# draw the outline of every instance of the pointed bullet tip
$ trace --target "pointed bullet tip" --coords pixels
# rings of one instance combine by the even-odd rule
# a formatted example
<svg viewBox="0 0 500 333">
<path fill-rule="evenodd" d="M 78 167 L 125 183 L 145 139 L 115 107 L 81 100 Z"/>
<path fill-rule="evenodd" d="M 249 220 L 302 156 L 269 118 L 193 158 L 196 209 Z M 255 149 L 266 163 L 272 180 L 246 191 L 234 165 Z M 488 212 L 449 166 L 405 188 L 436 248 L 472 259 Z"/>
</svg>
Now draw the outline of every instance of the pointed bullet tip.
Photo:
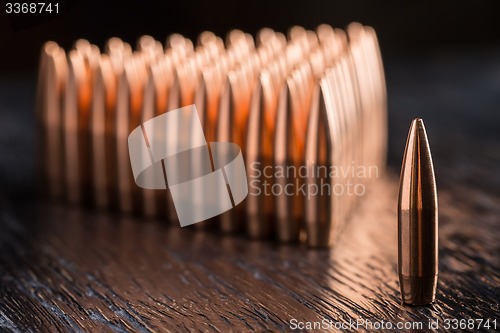
<svg viewBox="0 0 500 333">
<path fill-rule="evenodd" d="M 426 129 L 425 131 L 425 126 L 422 118 L 414 118 L 411 124 L 410 129 L 410 133 L 412 133 L 415 135 L 421 135 L 423 131 L 425 136 Z"/>
<path fill-rule="evenodd" d="M 423 125 L 423 119 L 421 118 L 414 118 L 413 123 L 414 123 L 418 125 Z"/>
</svg>

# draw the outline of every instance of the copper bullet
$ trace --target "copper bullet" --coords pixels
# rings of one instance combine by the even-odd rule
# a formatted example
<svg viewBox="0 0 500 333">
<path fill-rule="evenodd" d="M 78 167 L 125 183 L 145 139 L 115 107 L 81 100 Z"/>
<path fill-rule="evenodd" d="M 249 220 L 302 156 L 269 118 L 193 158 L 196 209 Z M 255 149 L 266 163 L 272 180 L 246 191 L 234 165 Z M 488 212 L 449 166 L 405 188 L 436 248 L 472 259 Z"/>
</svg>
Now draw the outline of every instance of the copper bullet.
<svg viewBox="0 0 500 333">
<path fill-rule="evenodd" d="M 141 124 L 141 114 L 144 95 L 144 87 L 147 74 L 146 66 L 142 57 L 140 54 L 134 54 L 131 58 L 127 59 L 124 65 L 124 70 L 117 84 L 117 91 L 115 117 L 115 129 L 116 157 L 119 166 L 117 170 L 117 184 L 119 191 L 119 206 L 122 211 L 127 212 L 137 212 L 141 210 L 141 200 L 140 189 L 135 184 L 132 175 L 131 167 L 128 162 L 130 159 L 128 152 L 127 139 L 128 135 L 133 129 Z"/>
<path fill-rule="evenodd" d="M 113 187 L 110 181 L 115 172 L 113 169 L 109 169 L 113 155 L 106 143 L 108 137 L 112 135 L 113 117 L 113 113 L 116 103 L 116 80 L 109 57 L 106 55 L 102 55 L 99 64 L 94 71 L 94 82 L 92 96 L 92 104 L 89 117 L 89 127 L 92 153 L 91 157 L 93 190 L 93 201 L 99 207 L 108 207 L 113 197 L 110 192 Z"/>
<path fill-rule="evenodd" d="M 218 105 L 217 117 L 212 120 L 216 126 L 216 141 L 230 141 L 235 143 L 242 147 L 243 154 L 245 151 L 245 146 L 246 126 L 248 119 L 250 104 L 250 95 L 252 83 L 254 79 L 250 67 L 242 67 L 235 70 L 229 71 L 224 79 L 225 82 L 221 88 L 220 94 L 221 94 Z M 220 229 L 224 232 L 233 232 L 241 229 L 243 224 L 244 216 L 244 204 L 240 204 L 232 210 L 220 215 Z"/>
<path fill-rule="evenodd" d="M 259 184 L 272 183 L 273 179 L 267 179 L 259 168 L 272 167 L 272 153 L 274 133 L 274 122 L 276 117 L 277 95 L 275 83 L 279 74 L 276 66 L 262 72 L 253 93 L 248 119 L 246 142 L 246 157 L 245 161 L 246 165 L 247 175 L 249 179 L 256 179 Z M 272 232 L 272 216 L 274 212 L 274 201 L 272 196 L 262 194 L 260 195 L 250 192 L 246 200 L 247 220 L 247 231 L 251 238 L 260 238 L 269 236 Z M 257 164 L 258 168 L 254 168 Z"/>
<path fill-rule="evenodd" d="M 378 167 L 383 170 L 385 165 L 385 161 L 387 154 L 388 127 L 387 104 L 387 96 L 384 71 L 380 51 L 376 34 L 373 28 L 369 27 L 365 27 L 364 30 L 367 37 L 366 43 L 368 52 L 367 58 L 371 61 L 370 67 L 375 81 L 376 112 L 377 125 L 379 129 L 377 133 L 377 155 L 379 159 L 377 162 Z"/>
<path fill-rule="evenodd" d="M 322 172 L 317 172 L 338 163 L 339 151 L 338 143 L 339 139 L 338 122 L 333 108 L 332 97 L 329 86 L 328 77 L 324 77 L 316 85 L 314 92 L 308 121 L 307 134 L 305 145 L 305 161 L 309 170 L 306 179 L 307 188 L 314 187 L 320 189 L 326 184 L 332 188 L 337 180 Z M 315 195 L 305 199 L 305 228 L 307 235 L 307 245 L 311 247 L 329 247 L 336 241 L 336 226 L 338 222 L 338 196 L 330 195 L 326 192 L 320 192 Z"/>
<path fill-rule="evenodd" d="M 304 196 L 298 193 L 296 189 L 300 187 L 305 181 L 296 172 L 304 163 L 304 154 L 305 136 L 307 128 L 307 121 L 313 89 L 313 76 L 309 62 L 305 62 L 295 70 L 294 70 L 281 90 L 277 111 L 275 125 L 274 148 L 273 162 L 275 167 L 286 170 L 289 165 L 294 167 L 295 172 L 286 173 L 284 177 L 278 177 L 275 182 L 285 189 L 290 187 L 295 189 L 275 198 L 276 210 L 275 214 L 277 238 L 283 242 L 294 242 L 299 240 L 301 222 L 304 210 Z"/>
<path fill-rule="evenodd" d="M 156 88 L 157 82 L 161 80 L 161 75 L 159 79 L 157 74 L 155 76 L 150 67 L 148 70 L 148 78 L 145 84 L 144 89 L 143 99 L 140 122 L 142 123 L 153 118 L 157 115 L 157 104 L 164 102 L 159 100 L 159 98 L 165 99 L 165 94 L 157 94 Z M 161 203 L 157 200 L 157 193 L 162 191 L 158 191 L 151 189 L 146 189 L 142 188 L 141 191 L 143 199 L 142 204 L 143 214 L 148 217 L 156 217 L 159 213 L 159 204 L 165 206 L 165 202 Z M 152 178 L 152 175 L 145 176 Z M 147 144 L 149 144 L 148 140 Z"/>
<path fill-rule="evenodd" d="M 40 127 L 41 133 L 40 148 L 43 156 L 42 167 L 44 175 L 44 186 L 48 191 L 49 195 L 55 197 L 62 197 L 64 190 L 64 181 L 61 176 L 64 170 L 63 138 L 62 134 L 64 105 L 63 104 L 63 96 L 65 95 L 66 83 L 68 79 L 68 66 L 65 51 L 53 42 L 48 42 L 43 46 L 40 62 L 40 68 L 37 95 L 37 117 Z"/>
<path fill-rule="evenodd" d="M 276 236 L 281 242 L 303 240 L 311 247 L 327 247 L 335 243 L 354 209 L 359 198 L 336 192 L 336 188 L 344 191 L 352 182 L 367 183 L 351 172 L 351 168 L 359 166 L 384 168 L 387 127 L 384 78 L 378 45 L 373 29 L 357 24 L 349 25 L 348 33 L 322 24 L 314 32 L 297 26 L 288 30 L 288 39 L 284 34 L 265 28 L 259 31 L 256 38 L 240 30 L 231 30 L 224 40 L 210 31 L 200 34 L 195 47 L 192 41 L 176 33 L 168 37 L 165 47 L 150 36 L 140 37 L 134 52 L 130 45 L 117 38 L 110 39 L 105 46 L 106 54 L 100 55 L 99 49 L 85 40 L 77 40 L 74 50 L 67 55 L 54 43 L 48 43 L 42 53 L 40 68 L 38 115 L 43 127 L 45 164 L 51 192 L 65 194 L 70 201 L 81 202 L 91 193 L 94 204 L 101 207 L 117 206 L 122 212 L 137 212 L 149 216 L 168 216 L 170 221 L 178 220 L 170 192 L 137 188 L 130 169 L 126 138 L 131 130 L 162 113 L 196 103 L 206 141 L 232 142 L 240 146 L 245 161 L 249 185 L 260 184 L 261 194 L 252 192 L 239 206 L 215 218 L 218 223 L 211 224 L 201 223 L 196 226 L 203 229 L 209 224 L 225 232 L 234 232 L 246 228 L 248 235 L 256 238 Z M 276 170 L 293 167 L 297 170 L 311 166 L 317 171 L 314 175 L 285 178 L 276 175 Z M 194 154 L 189 161 L 189 169 L 196 174 L 203 171 L 206 164 Z M 270 193 L 273 188 L 283 191 L 292 181 L 300 194 L 287 196 Z M 305 197 L 300 191 L 303 185 L 326 192 Z M 184 133 L 189 139 L 196 140 L 200 133 Z M 332 176 L 332 168 L 338 171 Z"/>
<path fill-rule="evenodd" d="M 163 55 L 148 69 L 147 81 L 144 87 L 144 97 L 141 114 L 141 118 L 140 122 L 142 123 L 166 112 L 173 78 L 173 70 L 171 57 Z M 145 215 L 155 217 L 169 217 L 169 221 L 173 220 L 169 215 L 170 210 L 174 208 L 171 196 L 166 191 L 162 191 L 147 189 L 142 189 L 143 203 L 143 211 Z"/>
<path fill-rule="evenodd" d="M 398 264 L 401 293 L 403 302 L 412 305 L 425 305 L 434 301 L 435 297 L 438 273 L 438 209 L 437 192 L 433 164 L 429 145 L 423 121 L 417 118 L 412 122 L 407 140 L 401 171 L 398 206 Z"/>
<path fill-rule="evenodd" d="M 89 156 L 93 153 L 90 151 L 89 126 L 89 117 L 92 99 L 92 77 L 94 69 L 99 60 L 100 54 L 96 47 L 83 40 L 79 40 L 75 45 L 78 49 L 71 51 L 68 56 L 68 78 L 66 86 L 66 93 L 64 99 L 64 121 L 63 125 L 64 141 L 66 194 L 69 201 L 73 203 L 80 203 L 86 201 L 90 198 L 91 170 L 89 163 Z"/>
</svg>

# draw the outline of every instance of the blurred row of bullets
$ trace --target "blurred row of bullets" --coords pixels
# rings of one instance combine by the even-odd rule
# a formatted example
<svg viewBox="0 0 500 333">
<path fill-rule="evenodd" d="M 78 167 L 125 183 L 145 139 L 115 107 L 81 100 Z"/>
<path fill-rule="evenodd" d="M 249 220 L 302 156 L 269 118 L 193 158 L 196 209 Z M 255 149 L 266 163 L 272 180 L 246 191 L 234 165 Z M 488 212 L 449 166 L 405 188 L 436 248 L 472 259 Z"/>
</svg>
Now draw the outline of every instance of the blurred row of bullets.
<svg viewBox="0 0 500 333">
<path fill-rule="evenodd" d="M 134 184 L 126 139 L 132 130 L 151 118 L 177 108 L 193 104 L 197 107 L 207 141 L 229 141 L 241 146 L 249 180 L 260 180 L 283 186 L 292 181 L 307 186 L 345 184 L 355 176 L 354 171 L 333 177 L 328 173 L 267 179 L 255 166 L 266 167 L 336 166 L 346 170 L 353 166 L 374 167 L 382 173 L 385 163 L 387 132 L 386 95 L 383 69 L 376 35 L 372 28 L 353 22 L 345 31 L 321 24 L 313 31 L 296 26 L 291 28 L 287 35 L 265 28 L 259 31 L 255 38 L 239 30 L 231 30 L 224 40 L 210 32 L 200 33 L 195 46 L 192 41 L 177 34 L 169 35 L 165 45 L 149 36 L 139 38 L 136 50 L 118 38 L 107 40 L 104 53 L 84 39 L 76 41 L 72 50 L 67 53 L 54 42 L 46 42 L 41 53 L 37 103 L 37 114 L 41 130 L 41 151 L 46 192 L 55 197 L 64 198 L 73 203 L 87 203 L 104 208 L 115 208 L 123 212 L 176 220 L 176 213 L 168 191 L 141 189 Z M 197 223 L 198 228 L 213 226 L 225 232 L 245 230 L 251 238 L 273 237 L 282 242 L 303 242 L 312 247 L 332 246 L 351 215 L 360 196 L 343 194 L 319 193 L 313 196 L 293 195 L 255 195 L 250 186 L 250 194 L 240 205 L 209 222 Z M 366 186 L 370 179 L 356 179 Z"/>
</svg>

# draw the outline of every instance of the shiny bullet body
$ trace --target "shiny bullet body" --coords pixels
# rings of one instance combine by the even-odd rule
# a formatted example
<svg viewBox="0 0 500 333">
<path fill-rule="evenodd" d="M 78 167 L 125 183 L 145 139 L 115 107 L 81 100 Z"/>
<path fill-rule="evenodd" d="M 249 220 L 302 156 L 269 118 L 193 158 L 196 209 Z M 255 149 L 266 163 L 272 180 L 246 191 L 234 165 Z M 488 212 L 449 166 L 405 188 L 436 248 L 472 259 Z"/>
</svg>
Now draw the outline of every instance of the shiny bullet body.
<svg viewBox="0 0 500 333">
<path fill-rule="evenodd" d="M 398 207 L 398 265 L 401 293 L 403 302 L 412 305 L 423 305 L 432 303 L 435 299 L 438 271 L 438 206 L 436 185 L 433 164 L 429 145 L 423 121 L 417 118 L 411 124 L 403 160 L 400 181 Z"/>
</svg>

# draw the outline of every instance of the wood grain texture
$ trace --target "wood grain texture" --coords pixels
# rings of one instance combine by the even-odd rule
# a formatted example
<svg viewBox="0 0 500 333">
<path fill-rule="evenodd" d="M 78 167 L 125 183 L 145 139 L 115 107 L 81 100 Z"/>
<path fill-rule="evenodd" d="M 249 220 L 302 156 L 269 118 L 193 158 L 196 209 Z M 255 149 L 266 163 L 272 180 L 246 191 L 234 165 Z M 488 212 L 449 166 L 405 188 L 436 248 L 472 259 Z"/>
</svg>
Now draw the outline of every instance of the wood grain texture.
<svg viewBox="0 0 500 333">
<path fill-rule="evenodd" d="M 390 120 L 390 148 L 388 173 L 372 187 L 347 228 L 338 246 L 331 250 L 312 250 L 292 245 L 281 245 L 268 241 L 252 241 L 242 236 L 230 236 L 169 226 L 161 221 L 150 221 L 83 209 L 37 199 L 32 195 L 35 169 L 32 160 L 33 135 L 21 135 L 32 130 L 31 113 L 15 111 L 29 109 L 32 87 L 31 79 L 13 81 L 0 78 L 0 146 L 3 154 L 0 158 L 0 279 L 0 331 L 15 332 L 205 332 L 290 331 L 289 320 L 310 321 L 328 320 L 345 322 L 358 319 L 374 321 L 407 322 L 469 318 L 500 319 L 500 135 L 498 130 L 500 97 L 500 53 L 497 49 L 490 58 L 483 54 L 443 55 L 437 58 L 387 61 Z M 437 302 L 426 307 L 401 306 L 397 273 L 397 216 L 396 212 L 398 173 L 406 135 L 411 119 L 418 116 L 425 120 L 433 155 L 438 185 L 440 214 L 439 239 L 440 261 Z"/>
</svg>

